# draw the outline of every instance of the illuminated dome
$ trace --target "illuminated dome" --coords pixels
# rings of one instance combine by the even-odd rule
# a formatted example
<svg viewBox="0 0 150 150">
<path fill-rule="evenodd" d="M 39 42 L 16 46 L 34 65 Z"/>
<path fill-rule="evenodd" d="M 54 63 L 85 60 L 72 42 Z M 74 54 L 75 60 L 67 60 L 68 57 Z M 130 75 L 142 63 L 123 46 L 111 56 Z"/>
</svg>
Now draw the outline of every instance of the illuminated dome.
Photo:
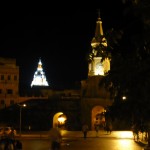
<svg viewBox="0 0 150 150">
<path fill-rule="evenodd" d="M 41 59 L 39 59 L 37 70 L 35 71 L 32 83 L 31 82 L 31 87 L 34 86 L 49 86 L 49 85 L 46 79 L 45 73 L 43 71 Z"/>
</svg>

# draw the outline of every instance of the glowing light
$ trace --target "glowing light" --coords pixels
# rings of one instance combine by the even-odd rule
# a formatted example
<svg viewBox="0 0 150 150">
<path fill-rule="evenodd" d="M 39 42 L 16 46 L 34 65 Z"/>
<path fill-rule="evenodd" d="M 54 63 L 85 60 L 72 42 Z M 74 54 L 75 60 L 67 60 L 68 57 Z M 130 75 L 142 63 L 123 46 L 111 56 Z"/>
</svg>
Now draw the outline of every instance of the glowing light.
<svg viewBox="0 0 150 150">
<path fill-rule="evenodd" d="M 26 107 L 26 104 L 21 105 L 24 107 Z"/>
<path fill-rule="evenodd" d="M 102 66 L 100 67 L 99 68 L 95 70 L 95 75 L 104 75 L 104 68 Z"/>
<path fill-rule="evenodd" d="M 96 64 L 95 63 L 94 75 L 100 75 L 104 76 L 106 72 L 107 73 L 110 69 L 110 60 L 107 58 L 105 58 L 101 63 L 101 59 L 103 58 L 99 57 L 95 57 L 94 59 Z M 89 68 L 90 70 L 92 69 L 90 68 Z"/>
<path fill-rule="evenodd" d="M 66 120 L 66 116 L 64 115 L 62 115 L 58 117 L 58 121 L 60 124 L 64 124 Z"/>
<path fill-rule="evenodd" d="M 95 71 L 95 75 L 104 75 L 104 69 L 103 65 L 100 61 L 100 59 L 97 64 L 96 62 Z"/>
<path fill-rule="evenodd" d="M 123 131 L 125 132 L 122 132 L 120 136 L 123 138 L 132 138 L 133 136 L 132 132 L 128 131 Z"/>
<path fill-rule="evenodd" d="M 49 85 L 46 79 L 45 73 L 43 72 L 42 63 L 40 59 L 38 63 L 37 71 L 35 71 L 35 72 L 32 83 L 31 82 L 31 87 L 34 86 L 49 86 Z"/>
<path fill-rule="evenodd" d="M 131 148 L 132 143 L 130 139 L 130 141 L 125 139 L 123 139 L 119 141 L 117 147 L 120 148 L 121 146 L 122 150 L 126 150 Z"/>
<path fill-rule="evenodd" d="M 126 96 L 123 96 L 122 99 L 125 100 L 126 100 Z"/>
</svg>

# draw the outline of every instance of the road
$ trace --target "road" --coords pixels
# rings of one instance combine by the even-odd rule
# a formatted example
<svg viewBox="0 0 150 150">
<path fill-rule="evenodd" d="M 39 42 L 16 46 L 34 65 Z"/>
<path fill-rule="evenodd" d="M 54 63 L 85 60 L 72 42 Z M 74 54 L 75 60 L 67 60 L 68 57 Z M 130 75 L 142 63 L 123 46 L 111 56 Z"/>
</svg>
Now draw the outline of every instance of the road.
<svg viewBox="0 0 150 150">
<path fill-rule="evenodd" d="M 90 133 L 87 138 L 88 139 L 83 139 L 82 134 L 74 132 L 73 134 L 64 135 L 63 140 L 61 146 L 61 150 L 144 150 L 142 149 L 146 146 L 135 142 L 132 137 L 124 136 L 123 138 L 122 134 L 123 132 L 115 133 L 111 135 L 104 134 L 100 134 L 99 137 L 96 137 L 94 132 Z M 49 150 L 50 144 L 49 140 L 46 138 L 23 138 L 21 139 L 23 146 L 23 150 Z"/>
<path fill-rule="evenodd" d="M 130 139 L 121 139 L 111 138 L 107 138 L 101 137 L 103 138 L 87 138 L 86 140 L 82 138 L 69 139 L 65 139 L 62 143 L 61 146 L 61 150 L 141 150 L 145 147 L 141 145 L 140 145 L 132 140 Z M 23 150 L 49 150 L 50 145 L 49 141 L 45 139 L 46 140 L 40 139 L 23 139 L 22 142 L 23 146 Z"/>
</svg>

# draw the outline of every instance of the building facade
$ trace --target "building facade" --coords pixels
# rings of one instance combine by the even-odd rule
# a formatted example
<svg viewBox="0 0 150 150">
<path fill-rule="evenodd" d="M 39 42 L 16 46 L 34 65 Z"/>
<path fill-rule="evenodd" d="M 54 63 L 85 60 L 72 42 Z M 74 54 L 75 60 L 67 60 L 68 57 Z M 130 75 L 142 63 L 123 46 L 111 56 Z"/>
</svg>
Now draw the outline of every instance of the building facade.
<svg viewBox="0 0 150 150">
<path fill-rule="evenodd" d="M 0 108 L 4 108 L 8 106 L 9 106 L 18 102 L 19 92 L 19 68 L 16 64 L 16 59 L 8 58 L 0 58 Z"/>
</svg>

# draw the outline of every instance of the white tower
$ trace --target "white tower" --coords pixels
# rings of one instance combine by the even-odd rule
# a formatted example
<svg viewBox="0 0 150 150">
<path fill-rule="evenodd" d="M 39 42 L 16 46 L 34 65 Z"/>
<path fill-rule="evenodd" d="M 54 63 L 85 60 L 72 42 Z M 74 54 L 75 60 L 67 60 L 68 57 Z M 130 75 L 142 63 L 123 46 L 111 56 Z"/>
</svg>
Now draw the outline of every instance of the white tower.
<svg viewBox="0 0 150 150">
<path fill-rule="evenodd" d="M 46 79 L 45 73 L 43 71 L 41 59 L 39 59 L 37 70 L 35 71 L 32 83 L 31 82 L 31 87 L 34 86 L 49 86 L 49 85 Z"/>
</svg>

